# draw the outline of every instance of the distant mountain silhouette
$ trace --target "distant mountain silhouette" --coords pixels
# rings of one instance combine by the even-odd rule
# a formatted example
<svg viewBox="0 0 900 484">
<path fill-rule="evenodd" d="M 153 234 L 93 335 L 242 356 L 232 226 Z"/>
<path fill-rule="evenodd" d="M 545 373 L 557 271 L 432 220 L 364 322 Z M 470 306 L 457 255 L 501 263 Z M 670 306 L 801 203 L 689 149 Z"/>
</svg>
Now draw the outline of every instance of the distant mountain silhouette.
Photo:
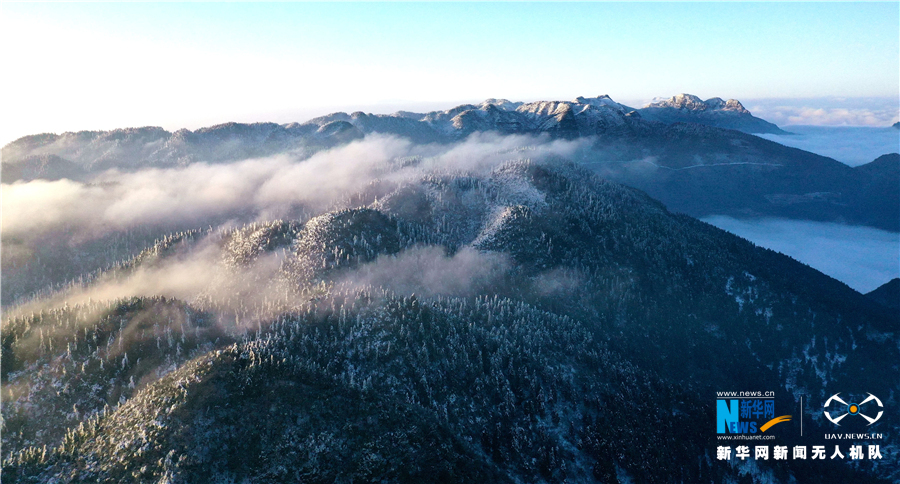
<svg viewBox="0 0 900 484">
<path fill-rule="evenodd" d="M 652 103 L 638 111 L 644 119 L 663 122 L 667 124 L 678 122 L 694 123 L 752 133 L 789 134 L 774 124 L 753 116 L 739 101 L 732 99 L 725 101 L 720 98 L 713 98 L 703 101 L 696 96 L 688 94 L 680 94 L 668 99 Z"/>
<path fill-rule="evenodd" d="M 543 136 L 558 139 L 591 139 L 591 148 L 578 153 L 576 161 L 588 164 L 604 177 L 641 189 L 665 203 L 671 209 L 699 217 L 715 214 L 743 217 L 770 216 L 867 225 L 900 232 L 900 204 L 894 202 L 898 197 L 896 156 L 855 169 L 829 158 L 792 148 L 723 126 L 744 129 L 751 123 L 762 126 L 738 101 L 715 98 L 705 101 L 690 95 L 680 95 L 636 111 L 605 96 L 567 101 L 514 102 L 498 99 L 423 114 L 404 112 L 388 115 L 334 113 L 299 124 L 250 124 L 228 123 L 192 131 L 167 132 L 159 128 L 133 128 L 103 132 L 85 132 L 28 136 L 3 147 L 3 183 L 19 180 L 70 178 L 84 180 L 105 169 L 134 170 L 147 167 L 179 166 L 198 161 L 223 163 L 286 152 L 308 154 L 373 134 L 397 135 L 419 143 L 451 143 L 477 132 Z M 744 128 L 726 120 L 742 120 Z"/>
</svg>

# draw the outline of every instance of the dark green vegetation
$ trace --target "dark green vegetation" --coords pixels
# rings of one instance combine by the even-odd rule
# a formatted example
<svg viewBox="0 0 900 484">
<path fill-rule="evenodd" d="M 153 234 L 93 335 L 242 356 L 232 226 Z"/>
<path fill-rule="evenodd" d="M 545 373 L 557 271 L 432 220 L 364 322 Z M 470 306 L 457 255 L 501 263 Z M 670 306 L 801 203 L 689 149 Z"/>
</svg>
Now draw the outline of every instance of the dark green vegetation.
<svg viewBox="0 0 900 484">
<path fill-rule="evenodd" d="M 686 216 L 674 214 L 641 192 L 603 180 L 585 169 L 564 162 L 515 160 L 485 171 L 427 171 L 416 177 L 373 184 L 347 199 L 353 203 L 300 220 L 258 223 L 225 230 L 191 231 L 167 237 L 138 255 L 72 288 L 87 302 L 93 287 L 132 287 L 155 273 L 165 293 L 176 269 L 185 267 L 197 286 L 179 299 L 146 297 L 25 311 L 3 324 L 3 480 L 10 482 L 333 482 L 760 482 L 891 482 L 900 478 L 895 456 L 899 414 L 890 411 L 867 431 L 883 433 L 884 461 L 763 461 L 754 466 L 728 464 L 715 460 L 714 407 L 715 391 L 753 390 L 778 392 L 776 415 L 792 414 L 803 395 L 806 435 L 823 434 L 821 403 L 835 391 L 866 391 L 880 396 L 887 410 L 898 408 L 898 315 L 815 270 Z M 791 422 L 774 429 L 785 444 L 798 440 Z"/>
</svg>

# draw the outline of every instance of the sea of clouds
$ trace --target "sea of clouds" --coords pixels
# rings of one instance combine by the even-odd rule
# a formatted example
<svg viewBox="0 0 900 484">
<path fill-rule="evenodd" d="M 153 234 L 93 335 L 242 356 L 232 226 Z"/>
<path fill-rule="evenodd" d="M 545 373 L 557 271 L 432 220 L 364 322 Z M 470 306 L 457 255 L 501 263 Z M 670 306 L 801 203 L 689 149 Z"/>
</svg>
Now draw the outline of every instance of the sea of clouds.
<svg viewBox="0 0 900 484">
<path fill-rule="evenodd" d="M 781 127 L 792 134 L 788 135 L 762 134 L 757 136 L 788 146 L 801 149 L 832 158 L 851 166 L 856 166 L 871 162 L 881 155 L 900 152 L 900 130 L 892 127 L 825 126 L 807 126 L 787 125 Z"/>
<path fill-rule="evenodd" d="M 868 227 L 847 225 L 835 223 L 770 218 L 762 219 L 740 219 L 724 216 L 703 217 L 704 221 L 767 248 L 783 253 L 832 277 L 863 293 L 870 292 L 893 278 L 900 277 L 900 234 Z"/>
</svg>

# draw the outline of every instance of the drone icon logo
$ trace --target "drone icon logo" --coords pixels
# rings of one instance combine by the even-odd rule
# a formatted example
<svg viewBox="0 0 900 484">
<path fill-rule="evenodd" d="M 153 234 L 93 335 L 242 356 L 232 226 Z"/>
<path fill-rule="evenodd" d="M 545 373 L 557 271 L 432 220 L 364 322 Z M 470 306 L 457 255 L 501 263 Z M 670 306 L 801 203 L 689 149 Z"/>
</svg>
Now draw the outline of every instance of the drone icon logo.
<svg viewBox="0 0 900 484">
<path fill-rule="evenodd" d="M 871 425 L 878 421 L 882 416 L 884 410 L 878 410 L 877 416 L 873 418 L 861 413 L 861 406 L 871 401 L 875 402 L 879 408 L 883 408 L 882 402 L 875 396 L 868 392 L 869 397 L 859 403 L 848 403 L 844 401 L 840 397 L 838 392 L 829 398 L 824 405 L 825 411 L 823 412 L 827 419 L 836 425 L 840 425 L 839 421 L 850 415 L 863 417 L 868 422 L 867 426 Z M 843 407 L 839 407 L 829 412 L 828 408 L 833 401 L 843 405 Z M 843 411 L 844 413 L 834 419 L 831 415 L 831 412 L 839 412 Z"/>
</svg>

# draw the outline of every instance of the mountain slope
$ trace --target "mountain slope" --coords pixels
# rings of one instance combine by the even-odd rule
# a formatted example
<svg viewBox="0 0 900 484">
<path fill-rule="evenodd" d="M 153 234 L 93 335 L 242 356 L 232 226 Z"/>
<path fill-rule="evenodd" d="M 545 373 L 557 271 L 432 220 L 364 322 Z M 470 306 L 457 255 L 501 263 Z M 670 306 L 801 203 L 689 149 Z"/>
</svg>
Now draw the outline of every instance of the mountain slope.
<svg viewBox="0 0 900 484">
<path fill-rule="evenodd" d="M 895 407 L 900 373 L 897 340 L 898 316 L 838 282 L 799 263 L 686 216 L 674 214 L 641 192 L 601 179 L 579 166 L 558 161 L 513 160 L 483 171 L 432 170 L 371 186 L 355 197 L 357 207 L 323 211 L 297 223 L 272 222 L 165 244 L 91 283 L 100 288 L 116 283 L 126 287 L 152 265 L 187 265 L 193 255 L 214 255 L 215 267 L 247 285 L 223 297 L 213 284 L 166 311 L 166 301 L 132 303 L 160 305 L 142 319 L 116 305 L 20 317 L 4 327 L 5 420 L 14 411 L 23 429 L 4 437 L 4 474 L 24 480 L 176 480 L 319 481 L 384 479 L 392 482 L 451 481 L 685 482 L 737 480 L 743 472 L 781 482 L 891 480 L 900 475 L 890 460 L 877 467 L 830 461 L 812 467 L 801 461 L 762 462 L 752 471 L 714 460 L 713 395 L 717 390 L 750 388 L 776 392 L 777 415 L 793 413 L 803 395 L 806 433 L 824 432 L 821 402 L 839 388 L 865 388 Z M 55 393 L 82 367 L 117 389 L 135 373 L 160 376 L 128 391 L 103 393 L 69 419 L 69 402 Z M 870 431 L 885 433 L 882 449 L 893 446 L 899 419 L 887 414 Z M 40 406 L 66 427 L 66 435 L 37 433 L 46 417 L 31 402 L 60 403 Z M 778 435 L 786 443 L 798 442 L 793 426 L 783 425 Z M 170 347 L 150 362 L 135 350 Z M 48 374 L 46 385 L 30 384 Z M 425 162 L 406 159 L 406 168 Z"/>
<path fill-rule="evenodd" d="M 665 412 L 649 403 L 629 402 L 627 395 L 652 391 L 660 398 L 676 398 L 677 393 L 605 352 L 598 354 L 589 334 L 573 322 L 503 300 L 459 301 L 423 304 L 415 299 L 387 299 L 319 316 L 308 313 L 278 320 L 263 338 L 224 348 L 197 359 L 159 381 L 111 413 L 101 414 L 64 438 L 62 446 L 37 460 L 25 456 L 4 474 L 112 481 L 124 478 L 194 480 L 201 476 L 254 482 L 355 479 L 400 482 L 469 482 L 473 479 L 510 482 L 518 478 L 555 481 L 605 479 L 615 475 L 616 464 L 604 457 L 611 449 L 608 434 L 657 443 L 659 450 L 642 456 L 631 451 L 621 467 L 639 478 L 691 479 L 697 472 L 662 463 L 688 458 L 680 448 L 667 449 L 666 440 L 684 437 L 698 444 L 696 435 L 680 432 L 676 421 L 650 432 L 652 423 L 667 421 Z M 601 412 L 604 407 L 630 404 L 651 417 L 637 427 L 625 417 Z M 590 406 L 578 416 L 572 414 L 575 405 Z M 683 422 L 699 409 L 684 408 Z"/>
<path fill-rule="evenodd" d="M 894 155 L 888 155 L 870 168 L 852 168 L 835 160 L 765 140 L 751 135 L 693 124 L 668 125 L 659 135 L 635 136 L 634 140 L 608 140 L 601 137 L 585 160 L 603 176 L 640 189 L 661 200 L 671 209 L 699 217 L 716 214 L 744 217 L 771 216 L 869 225 L 891 231 L 900 231 L 900 204 L 892 203 L 897 197 Z"/>
<path fill-rule="evenodd" d="M 863 223 L 877 227 L 895 230 L 900 205 L 900 186 L 897 182 L 900 178 L 900 153 L 884 154 L 871 162 L 854 168 L 861 176 L 858 201 L 859 213 L 868 219 Z"/>
<path fill-rule="evenodd" d="M 895 310 L 900 309 L 900 278 L 895 278 L 870 292 L 866 294 L 866 296 L 884 306 Z"/>
</svg>

